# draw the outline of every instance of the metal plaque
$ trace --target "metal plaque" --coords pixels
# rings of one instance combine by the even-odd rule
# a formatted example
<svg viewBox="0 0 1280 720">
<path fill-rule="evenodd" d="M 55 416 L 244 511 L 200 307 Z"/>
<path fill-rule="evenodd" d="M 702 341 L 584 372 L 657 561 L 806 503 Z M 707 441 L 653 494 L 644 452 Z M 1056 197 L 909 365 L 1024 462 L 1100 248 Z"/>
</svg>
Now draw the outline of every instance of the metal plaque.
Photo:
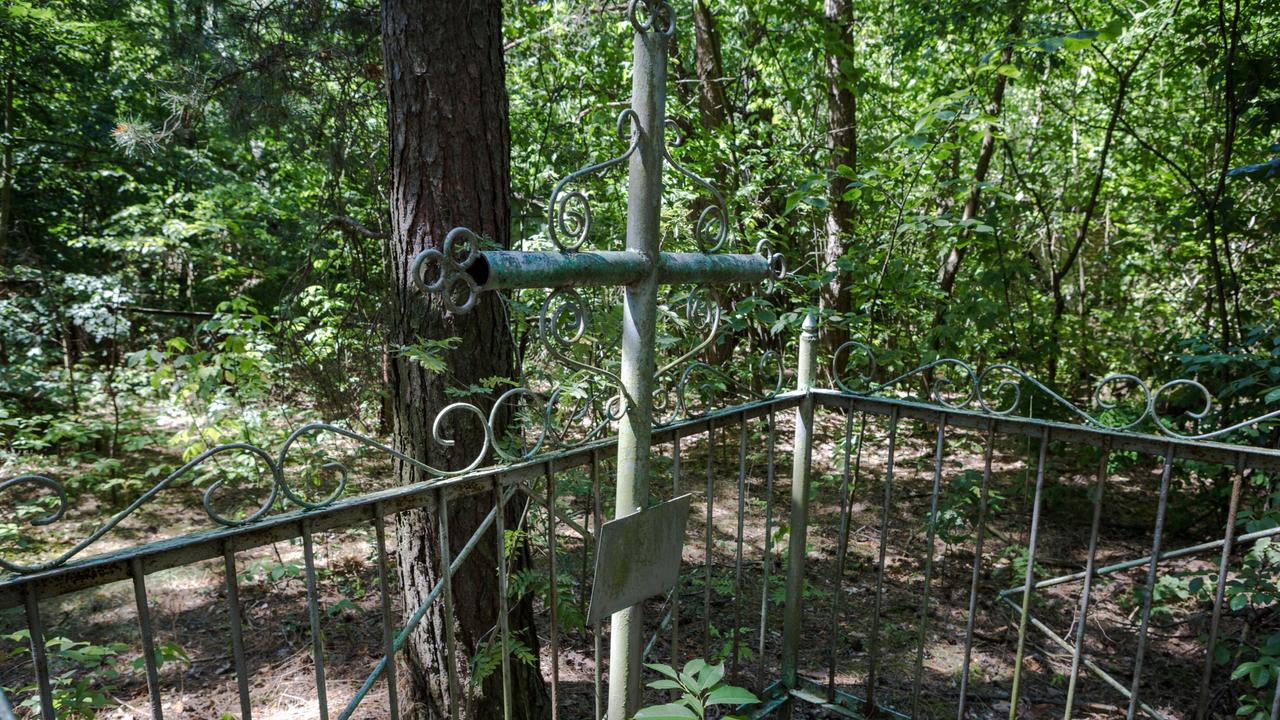
<svg viewBox="0 0 1280 720">
<path fill-rule="evenodd" d="M 636 513 L 605 523 L 601 527 L 597 547 L 595 573 L 587 621 L 592 624 L 652 596 L 664 593 L 673 587 L 679 575 L 685 535 L 692 495 L 687 494 Z"/>
</svg>

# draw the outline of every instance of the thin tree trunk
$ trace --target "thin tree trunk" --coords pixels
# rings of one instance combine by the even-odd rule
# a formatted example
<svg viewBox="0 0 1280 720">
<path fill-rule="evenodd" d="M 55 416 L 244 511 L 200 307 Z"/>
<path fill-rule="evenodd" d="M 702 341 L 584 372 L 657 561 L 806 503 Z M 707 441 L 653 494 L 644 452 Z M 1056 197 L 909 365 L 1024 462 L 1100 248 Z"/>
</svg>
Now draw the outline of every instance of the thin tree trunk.
<svg viewBox="0 0 1280 720">
<path fill-rule="evenodd" d="M 10 53 L 6 53 L 5 92 L 3 115 L 3 126 L 0 131 L 3 135 L 3 150 L 0 154 L 0 261 L 4 261 L 8 258 L 9 234 L 12 223 L 12 192 L 14 168 L 13 159 L 13 77 Z"/>
<path fill-rule="evenodd" d="M 939 268 L 936 280 L 943 297 L 935 310 L 933 326 L 936 330 L 944 325 L 946 311 L 954 292 L 954 286 L 970 244 L 952 244 Z M 986 181 L 996 144 L 996 126 L 990 123 L 984 132 L 973 176 L 973 183 L 962 210 L 962 220 L 971 220 L 977 215 L 981 194 L 981 184 Z M 1001 53 L 1000 64 L 1005 65 L 1012 61 L 1015 39 L 1020 35 L 1023 17 L 1023 6 L 1016 7 L 1007 29 L 1006 43 Z M 1008 77 L 997 72 L 995 79 L 988 111 L 997 119 L 1001 113 Z M 941 350 L 941 336 L 935 333 L 932 345 L 934 350 Z"/>
<path fill-rule="evenodd" d="M 1150 35 L 1145 45 L 1127 68 L 1118 71 L 1118 83 L 1092 183 L 1080 222 L 1075 231 L 1073 240 L 1066 256 L 1059 267 L 1053 269 L 1050 279 L 1050 286 L 1054 302 L 1049 331 L 1050 337 L 1048 367 L 1048 378 L 1051 383 L 1055 382 L 1060 358 L 1061 320 L 1066 310 L 1066 301 L 1063 289 L 1063 280 L 1068 277 L 1083 248 L 1099 203 L 1100 193 L 1105 177 L 1105 172 L 1118 123 L 1123 113 L 1123 108 L 1131 79 L 1152 47 L 1161 31 L 1156 31 Z M 1163 29 L 1176 14 L 1180 6 L 1180 1 L 1173 8 Z"/>
<path fill-rule="evenodd" d="M 693 11 L 695 36 L 694 65 L 698 80 L 700 125 L 713 134 L 731 123 L 730 107 L 725 89 L 720 35 L 713 15 L 704 0 L 695 0 Z M 742 337 L 736 333 L 722 333 L 718 340 L 705 350 L 706 362 L 719 367 L 730 360 Z M 736 191 L 735 165 L 722 159 L 716 161 L 716 177 L 723 183 L 719 189 L 731 198 Z M 735 286 L 721 289 L 722 300 L 730 305 L 745 297 L 745 287 Z M 704 198 L 690 207 L 689 220 L 695 223 L 708 202 Z"/>
<path fill-rule="evenodd" d="M 1236 324 L 1240 321 L 1238 294 L 1229 242 L 1229 231 L 1219 214 L 1226 194 L 1226 183 L 1232 160 L 1239 112 L 1236 99 L 1235 61 L 1238 50 L 1240 33 L 1239 28 L 1240 2 L 1236 0 L 1229 23 L 1226 17 L 1223 1 L 1218 0 L 1219 22 L 1226 36 L 1224 40 L 1223 99 L 1225 112 L 1222 155 L 1213 192 L 1206 208 L 1206 231 L 1210 252 L 1210 263 L 1215 282 L 1212 297 L 1219 323 L 1223 350 L 1229 350 L 1233 340 L 1233 328 L 1227 306 L 1228 294 L 1232 299 Z M 1220 238 L 1222 247 L 1220 256 L 1218 244 Z"/>
<path fill-rule="evenodd" d="M 391 185 L 389 258 L 391 303 L 389 332 L 392 349 L 431 339 L 460 338 L 459 347 L 446 358 L 451 375 L 432 374 L 399 352 L 389 359 L 394 445 L 402 452 L 438 467 L 456 467 L 467 462 L 483 444 L 483 429 L 462 419 L 446 431 L 456 444 L 446 448 L 432 440 L 431 424 L 435 414 L 456 398 L 447 397 L 445 388 L 474 386 L 490 376 L 514 376 L 513 346 L 500 300 L 485 297 L 469 315 L 447 313 L 438 297 L 423 295 L 411 280 L 411 264 L 421 250 L 440 247 L 449 229 L 464 225 L 505 247 L 509 244 L 509 130 L 502 47 L 502 14 L 500 1 L 434 2 L 382 0 L 382 31 L 387 82 Z M 433 719 L 449 717 L 445 650 L 445 622 L 455 622 L 459 670 L 464 688 L 472 682 L 470 659 L 497 637 L 497 538 L 491 533 L 476 548 L 453 580 L 456 618 L 444 618 L 437 602 L 414 633 L 404 658 L 414 718 Z M 416 608 L 441 577 L 435 517 L 421 510 L 397 516 L 398 569 L 407 609 Z M 513 660 L 513 719 L 532 719 L 546 716 L 546 692 L 538 669 Z M 449 520 L 453 558 L 493 505 L 488 493 L 451 502 Z M 457 698 L 460 707 L 473 692 L 470 718 L 503 717 L 501 673 L 494 673 Z M 539 656 L 530 602 L 526 600 L 513 605 L 510 620 L 514 638 Z M 395 472 L 402 485 L 432 479 L 408 464 L 396 461 Z M 518 503 L 508 503 L 508 528 L 516 525 Z"/>
<path fill-rule="evenodd" d="M 846 244 L 853 240 L 856 211 L 854 201 L 844 199 L 846 188 L 839 170 L 843 165 L 856 173 L 858 144 L 857 101 L 853 86 L 854 79 L 848 68 L 855 60 L 853 53 L 853 14 L 851 0 L 824 0 L 824 10 L 827 38 L 825 58 L 827 82 L 827 146 L 829 153 L 829 172 L 832 180 L 829 186 L 825 244 L 822 257 L 823 266 L 831 279 L 822 286 L 819 299 L 822 310 L 841 316 L 841 320 L 828 325 L 829 330 L 824 335 L 831 351 L 848 339 L 848 326 L 851 309 L 850 277 L 841 271 L 839 264 L 845 253 Z"/>
</svg>

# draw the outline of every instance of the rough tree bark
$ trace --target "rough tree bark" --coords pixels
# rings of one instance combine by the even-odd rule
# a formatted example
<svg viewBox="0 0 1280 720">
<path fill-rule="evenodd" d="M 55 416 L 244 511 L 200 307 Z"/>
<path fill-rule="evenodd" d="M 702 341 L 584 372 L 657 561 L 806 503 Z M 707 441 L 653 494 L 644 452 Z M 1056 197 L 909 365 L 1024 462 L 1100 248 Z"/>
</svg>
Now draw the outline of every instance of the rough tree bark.
<svg viewBox="0 0 1280 720">
<path fill-rule="evenodd" d="M 848 69 L 853 60 L 852 53 L 853 12 L 851 0 L 824 0 L 824 10 L 827 38 L 825 60 L 826 64 L 828 125 L 827 138 L 830 174 L 833 179 L 829 186 L 825 245 L 823 255 L 825 271 L 833 276 L 820 292 L 820 307 L 825 311 L 847 316 L 851 310 L 850 278 L 842 275 L 837 263 L 845 254 L 845 243 L 852 241 L 856 210 L 853 202 L 843 198 L 846 188 L 836 170 L 842 165 L 856 171 L 858 138 L 856 97 L 852 85 L 853 79 Z M 846 323 L 832 323 L 824 336 L 830 349 L 836 348 L 849 337 Z"/>
<path fill-rule="evenodd" d="M 728 105 L 723 86 L 723 69 L 720 40 L 714 17 L 703 0 L 697 0 L 694 5 L 693 12 L 695 35 L 695 70 L 698 76 L 700 120 L 704 128 L 713 129 L 722 126 L 726 120 Z"/>
<path fill-rule="evenodd" d="M 450 429 L 457 444 L 446 448 L 432 441 L 431 424 L 434 414 L 456 398 L 445 396 L 446 387 L 467 387 L 489 377 L 514 375 L 513 346 L 501 304 L 495 298 L 483 298 L 471 313 L 457 316 L 446 311 L 438 298 L 425 296 L 411 281 L 411 264 L 418 251 L 440 246 L 449 230 L 462 224 L 505 247 L 509 244 L 509 134 L 500 1 L 418 2 L 411 0 L 382 0 L 382 33 L 388 100 L 391 236 L 389 240 L 390 344 L 394 348 L 432 339 L 460 338 L 459 346 L 446 359 L 452 374 L 432 374 L 402 354 L 392 354 L 388 369 L 394 444 L 400 451 L 438 467 L 457 467 L 472 457 L 483 441 L 483 429 L 460 416 Z M 496 539 L 491 531 L 478 545 L 454 579 L 457 662 L 464 689 L 469 683 L 469 659 L 497 634 Z M 445 662 L 445 620 L 438 602 L 413 635 L 400 670 L 409 690 L 412 717 L 431 720 L 448 717 L 448 685 Z M 441 577 L 435 517 L 424 510 L 398 516 L 398 571 L 407 609 L 416 608 Z M 539 669 L 513 661 L 515 718 L 545 718 L 548 702 Z M 485 494 L 450 503 L 449 524 L 454 558 L 493 505 L 490 495 Z M 460 705 L 474 692 L 468 718 L 501 718 L 501 673 L 496 673 L 463 694 Z M 538 653 L 531 604 L 523 601 L 512 606 L 511 623 L 514 638 Z M 431 479 L 410 465 L 396 462 L 397 481 L 404 484 Z M 516 526 L 516 503 L 508 503 L 508 527 Z"/>
</svg>

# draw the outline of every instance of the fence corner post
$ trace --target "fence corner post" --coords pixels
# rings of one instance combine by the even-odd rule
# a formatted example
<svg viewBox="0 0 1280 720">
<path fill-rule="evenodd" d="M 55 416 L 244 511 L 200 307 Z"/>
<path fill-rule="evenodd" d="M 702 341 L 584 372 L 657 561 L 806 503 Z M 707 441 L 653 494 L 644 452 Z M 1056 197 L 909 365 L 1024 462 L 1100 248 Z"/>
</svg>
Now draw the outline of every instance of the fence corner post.
<svg viewBox="0 0 1280 720">
<path fill-rule="evenodd" d="M 797 389 L 805 392 L 796 416 L 791 491 L 790 525 L 782 659 L 782 683 L 789 690 L 797 686 L 798 654 L 802 631 L 802 603 L 807 539 L 808 501 L 811 471 L 814 402 L 811 392 L 816 376 L 815 356 L 818 325 L 815 315 L 811 310 L 805 320 L 800 338 L 797 372 Z"/>
</svg>

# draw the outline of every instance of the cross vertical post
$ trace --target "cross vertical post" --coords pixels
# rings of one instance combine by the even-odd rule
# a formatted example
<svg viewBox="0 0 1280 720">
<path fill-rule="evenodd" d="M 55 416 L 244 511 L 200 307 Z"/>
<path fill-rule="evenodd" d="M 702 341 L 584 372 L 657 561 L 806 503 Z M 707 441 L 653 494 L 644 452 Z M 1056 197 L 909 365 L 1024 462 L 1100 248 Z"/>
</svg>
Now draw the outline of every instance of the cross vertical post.
<svg viewBox="0 0 1280 720">
<path fill-rule="evenodd" d="M 672 159 L 665 134 L 670 130 L 674 147 L 681 143 L 679 129 L 665 117 L 667 49 L 675 30 L 676 11 L 664 0 L 630 0 L 626 9 L 633 32 L 632 104 L 618 115 L 618 133 L 631 139 L 625 154 L 581 169 L 561 179 L 550 194 L 547 236 L 556 251 L 480 250 L 477 235 L 466 228 L 454 228 L 437 247 L 425 250 L 414 260 L 413 279 L 423 291 L 440 294 L 445 309 L 458 314 L 471 310 L 485 291 L 543 288 L 554 290 L 542 307 L 539 336 L 549 353 L 566 365 L 602 376 L 619 387 L 616 518 L 626 517 L 648 508 L 654 397 L 660 378 L 678 376 L 679 366 L 713 343 L 720 313 L 717 302 L 708 303 L 708 315 L 714 311 L 708 335 L 678 359 L 658 367 L 656 355 L 657 290 L 659 286 L 683 284 L 708 287 L 738 283 L 771 283 L 786 274 L 784 259 L 761 242 L 752 253 L 722 253 L 729 227 L 725 199 L 713 186 Z M 608 719 L 627 720 L 640 708 L 644 619 L 639 603 L 611 615 Z M 620 371 L 616 374 L 564 354 L 555 346 L 575 343 L 585 335 L 587 309 L 574 287 L 623 287 Z M 565 190 L 570 182 L 623 164 L 628 164 L 628 198 L 624 250 L 583 250 L 591 233 L 592 213 L 586 193 Z M 661 251 L 663 174 L 668 167 L 710 197 L 693 224 L 693 235 L 700 252 L 667 252 Z M 563 291 L 572 298 L 572 312 L 551 312 L 550 301 Z M 566 338 L 558 324 L 567 319 L 575 326 Z M 538 395 L 533 391 L 519 389 L 508 392 Z"/>
<path fill-rule="evenodd" d="M 626 410 L 619 427 L 617 451 L 616 517 L 623 517 L 642 510 L 648 503 L 655 368 L 655 338 L 658 278 L 657 274 L 661 232 L 663 137 L 665 126 L 665 101 L 667 34 L 635 28 L 633 34 L 632 109 L 641 129 L 629 165 L 626 250 L 644 256 L 649 262 L 644 276 L 625 287 L 622 319 L 621 378 Z M 630 718 L 638 709 L 642 677 L 643 619 L 641 606 L 635 605 L 615 613 L 611 619 L 608 718 Z"/>
</svg>

